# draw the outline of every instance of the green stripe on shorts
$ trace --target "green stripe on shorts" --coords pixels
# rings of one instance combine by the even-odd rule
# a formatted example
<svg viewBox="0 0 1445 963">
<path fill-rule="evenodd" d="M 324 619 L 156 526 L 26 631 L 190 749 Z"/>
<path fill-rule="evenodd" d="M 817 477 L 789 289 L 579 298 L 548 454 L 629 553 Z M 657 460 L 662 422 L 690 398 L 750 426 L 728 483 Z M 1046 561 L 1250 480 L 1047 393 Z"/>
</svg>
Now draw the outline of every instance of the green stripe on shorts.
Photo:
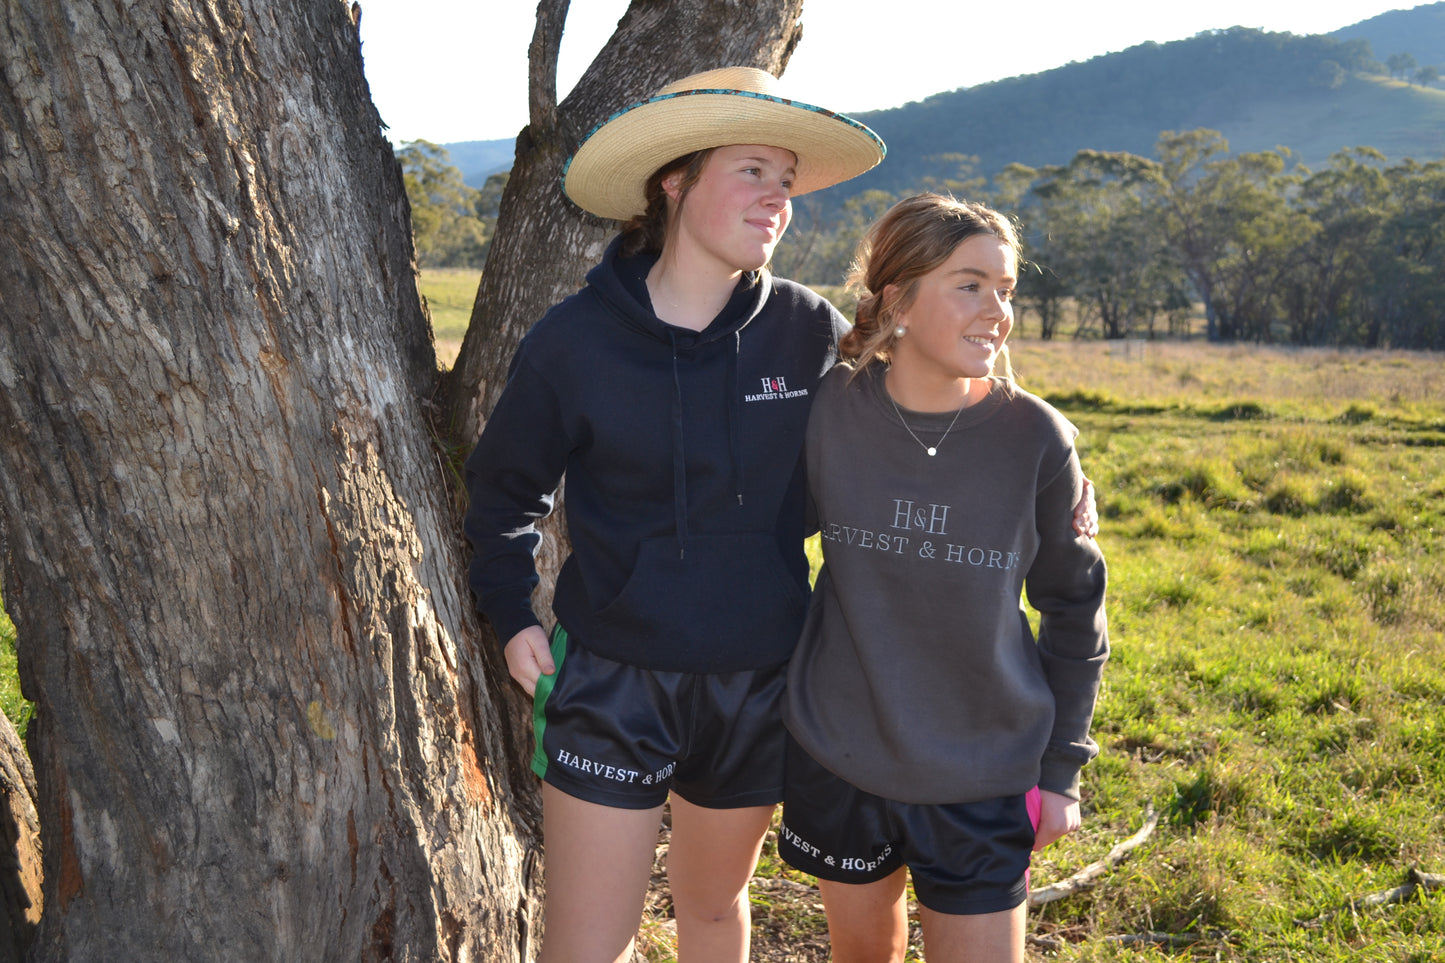
<svg viewBox="0 0 1445 963">
<path fill-rule="evenodd" d="M 540 777 L 545 778 L 549 762 L 543 744 L 546 725 L 545 708 L 548 699 L 561 672 L 568 636 L 561 624 L 557 623 L 554 627 L 550 645 L 550 649 L 554 662 L 554 673 L 539 675 L 534 692 L 533 714 L 534 730 L 534 752 L 531 763 L 532 770 Z"/>
</svg>

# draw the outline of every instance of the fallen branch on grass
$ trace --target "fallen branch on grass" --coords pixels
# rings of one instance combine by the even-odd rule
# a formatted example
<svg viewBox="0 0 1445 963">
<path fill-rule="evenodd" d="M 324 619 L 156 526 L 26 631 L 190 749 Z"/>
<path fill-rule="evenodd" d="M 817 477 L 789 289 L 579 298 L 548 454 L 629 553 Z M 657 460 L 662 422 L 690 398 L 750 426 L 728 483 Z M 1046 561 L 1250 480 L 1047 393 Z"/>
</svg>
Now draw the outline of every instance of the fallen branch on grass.
<svg viewBox="0 0 1445 963">
<path fill-rule="evenodd" d="M 760 877 L 753 877 L 750 883 L 751 888 L 764 891 L 790 890 L 795 892 L 806 893 L 817 896 L 818 892 L 817 887 L 783 877 L 764 878 Z"/>
<path fill-rule="evenodd" d="M 1167 933 L 1153 932 L 1134 934 L 1123 934 L 1106 937 L 1105 942 L 1125 945 L 1158 945 L 1175 947 L 1190 946 L 1208 940 L 1229 940 L 1230 934 L 1225 931 L 1212 931 L 1204 933 Z"/>
<path fill-rule="evenodd" d="M 1073 895 L 1091 886 L 1097 878 L 1123 861 L 1129 852 L 1141 845 L 1151 836 L 1158 824 L 1159 815 L 1151 807 L 1146 810 L 1144 824 L 1134 836 L 1115 845 L 1104 858 L 1088 865 L 1072 876 L 1059 882 L 1029 892 L 1028 904 L 1032 908 Z"/>
<path fill-rule="evenodd" d="M 1038 936 L 1030 933 L 1026 935 L 1026 944 L 1046 952 L 1057 952 L 1062 950 L 1066 944 L 1063 940 L 1051 937 Z"/>
<path fill-rule="evenodd" d="M 1345 911 L 1354 912 L 1364 909 L 1393 904 L 1402 902 L 1414 896 L 1417 892 L 1445 888 L 1445 875 L 1424 873 L 1414 866 L 1407 871 L 1405 883 L 1398 887 L 1365 895 L 1354 899 L 1345 905 L 1308 920 L 1298 921 L 1303 926 L 1317 926 L 1325 920 Z"/>
</svg>

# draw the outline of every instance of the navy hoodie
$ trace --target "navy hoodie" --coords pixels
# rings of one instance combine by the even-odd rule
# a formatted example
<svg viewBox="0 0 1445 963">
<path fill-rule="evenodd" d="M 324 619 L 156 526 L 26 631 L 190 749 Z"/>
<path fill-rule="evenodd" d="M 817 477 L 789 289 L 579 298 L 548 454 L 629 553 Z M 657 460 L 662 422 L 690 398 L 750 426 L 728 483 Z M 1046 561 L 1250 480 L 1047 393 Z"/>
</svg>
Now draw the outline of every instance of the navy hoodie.
<svg viewBox="0 0 1445 963">
<path fill-rule="evenodd" d="M 615 661 L 657 670 L 720 672 L 768 667 L 786 661 L 796 644 L 806 608 L 808 567 L 803 550 L 805 485 L 802 445 L 811 402 L 821 377 L 836 361 L 837 342 L 848 324 L 830 304 L 800 285 L 757 272 L 743 276 L 724 311 L 701 333 L 675 327 L 655 317 L 644 280 L 656 257 L 620 258 L 615 240 L 580 292 L 552 308 L 524 338 L 511 365 L 508 382 L 466 466 L 470 500 L 465 529 L 474 549 L 469 584 L 502 643 L 539 620 L 531 606 L 538 521 L 551 511 L 554 493 L 566 473 L 565 510 L 572 551 L 557 579 L 553 613 L 579 645 Z"/>
</svg>

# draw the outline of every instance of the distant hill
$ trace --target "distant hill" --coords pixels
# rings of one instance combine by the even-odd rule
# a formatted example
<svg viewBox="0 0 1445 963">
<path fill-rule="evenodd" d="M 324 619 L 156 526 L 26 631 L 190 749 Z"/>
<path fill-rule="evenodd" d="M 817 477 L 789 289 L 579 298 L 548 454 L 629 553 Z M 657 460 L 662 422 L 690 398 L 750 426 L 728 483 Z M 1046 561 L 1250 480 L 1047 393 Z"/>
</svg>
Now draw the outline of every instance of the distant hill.
<svg viewBox="0 0 1445 963">
<path fill-rule="evenodd" d="M 1033 167 L 1065 163 L 1084 148 L 1151 155 L 1160 131 L 1207 128 L 1223 132 L 1234 153 L 1288 147 L 1298 161 L 1317 168 L 1340 149 L 1364 145 L 1376 147 L 1394 162 L 1409 157 L 1426 160 L 1445 156 L 1445 90 L 1406 85 L 1383 77 L 1366 40 L 1265 32 L 1237 27 L 1166 44 L 1150 43 L 1053 70 L 936 95 L 902 107 L 856 115 L 882 135 L 889 148 L 888 159 L 880 167 L 819 197 L 830 203 L 872 187 L 892 191 L 913 189 L 926 177 L 957 177 L 957 155 L 976 155 L 975 173 L 990 177 L 1015 161 Z"/>
<path fill-rule="evenodd" d="M 448 151 L 453 165 L 461 172 L 464 182 L 469 186 L 480 189 L 491 174 L 509 170 L 514 162 L 515 139 L 456 142 L 442 145 Z"/>
<path fill-rule="evenodd" d="M 1408 9 L 1388 12 L 1334 32 L 1330 36 L 1340 40 L 1362 39 L 1369 42 L 1377 59 L 1382 61 L 1396 53 L 1407 53 L 1413 56 L 1420 65 L 1434 65 L 1445 74 L 1445 2 L 1437 2 Z"/>
</svg>

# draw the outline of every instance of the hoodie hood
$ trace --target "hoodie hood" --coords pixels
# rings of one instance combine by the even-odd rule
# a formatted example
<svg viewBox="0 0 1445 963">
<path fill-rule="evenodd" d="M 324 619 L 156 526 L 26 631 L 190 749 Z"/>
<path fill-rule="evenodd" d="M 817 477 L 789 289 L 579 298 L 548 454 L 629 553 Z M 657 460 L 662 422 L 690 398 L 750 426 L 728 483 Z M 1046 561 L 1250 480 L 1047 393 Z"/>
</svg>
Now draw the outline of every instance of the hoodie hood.
<svg viewBox="0 0 1445 963">
<path fill-rule="evenodd" d="M 671 343 L 676 338 L 689 345 L 709 344 L 738 333 L 756 318 L 766 303 L 772 287 L 771 275 L 765 270 L 746 272 L 740 277 L 728 303 L 706 328 L 698 332 L 670 325 L 656 316 L 646 284 L 646 277 L 658 259 L 658 255 L 645 253 L 627 257 L 620 255 L 620 237 L 610 243 L 602 261 L 587 273 L 587 282 L 591 290 L 623 327 L 663 343 Z"/>
</svg>

